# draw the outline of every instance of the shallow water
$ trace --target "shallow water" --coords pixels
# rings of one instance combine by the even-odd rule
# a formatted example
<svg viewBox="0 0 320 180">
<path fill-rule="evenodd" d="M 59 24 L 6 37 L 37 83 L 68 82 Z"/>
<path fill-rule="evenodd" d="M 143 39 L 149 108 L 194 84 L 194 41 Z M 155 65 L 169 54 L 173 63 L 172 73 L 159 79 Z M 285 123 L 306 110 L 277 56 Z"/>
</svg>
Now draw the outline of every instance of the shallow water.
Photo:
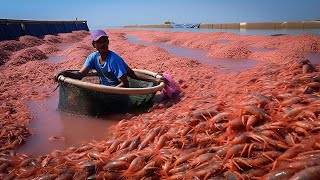
<svg viewBox="0 0 320 180">
<path fill-rule="evenodd" d="M 64 50 L 72 46 L 74 43 L 61 43 L 57 46 L 60 50 Z"/>
<path fill-rule="evenodd" d="M 48 56 L 47 62 L 48 61 L 54 63 L 58 63 L 63 61 L 67 58 L 64 56 L 58 56 L 54 55 L 52 56 Z M 61 43 L 57 45 L 58 49 L 62 50 L 62 51 L 67 49 L 73 45 L 75 43 Z"/>
<path fill-rule="evenodd" d="M 138 30 L 162 31 L 177 32 L 200 32 L 198 33 L 207 32 L 225 32 L 237 34 L 250 35 L 276 35 L 287 34 L 291 35 L 304 34 L 311 34 L 320 35 L 320 30 L 318 29 L 215 29 L 195 28 L 124 28 L 119 26 L 115 26 L 111 27 L 109 26 L 105 26 L 107 27 L 97 27 L 92 28 L 92 30 L 97 29 L 111 29 Z"/>
<path fill-rule="evenodd" d="M 125 37 L 127 38 L 129 42 L 136 44 L 139 44 L 147 46 L 157 46 L 167 51 L 173 55 L 177 57 L 187 58 L 206 64 L 213 66 L 219 67 L 219 72 L 222 73 L 237 73 L 245 71 L 254 67 L 258 64 L 258 62 L 254 60 L 250 59 L 225 59 L 211 58 L 207 57 L 207 55 L 208 51 L 199 49 L 181 47 L 181 46 L 170 45 L 165 43 L 154 43 L 139 41 L 137 37 L 133 36 L 126 35 Z M 222 41 L 222 43 L 227 43 L 224 41 Z"/>
<path fill-rule="evenodd" d="M 304 54 L 304 57 L 308 59 L 309 59 L 312 64 L 320 64 L 320 53 L 308 52 Z"/>
<path fill-rule="evenodd" d="M 48 61 L 54 63 L 58 63 L 63 61 L 67 58 L 63 56 L 48 56 L 47 62 Z"/>
<path fill-rule="evenodd" d="M 79 146 L 83 142 L 93 140 L 104 140 L 108 135 L 108 128 L 117 123 L 126 116 L 121 114 L 115 115 L 111 115 L 100 117 L 94 117 L 74 115 L 64 113 L 57 110 L 58 102 L 58 92 L 55 95 L 43 101 L 33 101 L 27 103 L 31 114 L 34 118 L 28 127 L 32 131 L 32 135 L 27 139 L 27 143 L 18 149 L 18 152 L 37 156 L 46 154 L 54 150 L 60 150 L 65 149 L 71 146 Z M 52 137 L 57 137 L 58 140 L 48 140 Z"/>
</svg>

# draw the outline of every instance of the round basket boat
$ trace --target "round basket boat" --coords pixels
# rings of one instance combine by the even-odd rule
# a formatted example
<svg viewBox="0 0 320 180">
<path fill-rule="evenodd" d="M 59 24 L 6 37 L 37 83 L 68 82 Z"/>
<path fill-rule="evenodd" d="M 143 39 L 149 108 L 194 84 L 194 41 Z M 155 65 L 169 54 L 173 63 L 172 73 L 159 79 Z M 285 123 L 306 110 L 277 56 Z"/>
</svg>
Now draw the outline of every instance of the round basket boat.
<svg viewBox="0 0 320 180">
<path fill-rule="evenodd" d="M 112 87 L 99 84 L 99 79 L 96 72 L 91 72 L 81 80 L 74 79 L 62 76 L 59 76 L 58 80 L 60 84 L 59 93 L 59 101 L 58 108 L 60 111 L 77 114 L 88 115 L 98 115 L 105 114 L 120 113 L 143 109 L 145 109 L 151 105 L 152 105 L 152 100 L 156 92 L 162 90 L 165 85 L 162 81 L 158 86 L 151 82 L 144 81 L 133 79 L 128 77 L 129 84 L 129 88 Z M 146 70 L 134 69 L 134 71 L 143 73 L 152 77 L 156 77 L 158 73 L 156 73 Z"/>
</svg>

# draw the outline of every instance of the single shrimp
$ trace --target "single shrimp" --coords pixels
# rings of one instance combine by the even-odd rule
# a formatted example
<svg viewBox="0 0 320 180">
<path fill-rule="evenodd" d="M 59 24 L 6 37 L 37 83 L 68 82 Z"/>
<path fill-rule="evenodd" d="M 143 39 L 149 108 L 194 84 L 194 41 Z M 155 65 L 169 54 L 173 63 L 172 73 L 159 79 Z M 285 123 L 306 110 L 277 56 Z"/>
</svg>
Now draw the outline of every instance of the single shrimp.
<svg viewBox="0 0 320 180">
<path fill-rule="evenodd" d="M 291 110 L 283 116 L 282 120 L 293 120 L 288 118 L 293 118 L 295 117 L 304 110 L 308 108 L 304 106 L 300 106 L 302 107 L 296 107 Z"/>
<path fill-rule="evenodd" d="M 17 179 L 27 178 L 36 174 L 39 169 L 40 168 L 31 168 L 33 169 L 29 169 L 21 173 L 16 176 Z"/>
<path fill-rule="evenodd" d="M 127 178 L 131 177 L 134 173 L 140 170 L 144 167 L 145 163 L 145 156 L 137 156 L 130 164 L 128 168 L 129 169 L 127 169 L 123 171 L 122 171 L 120 176 L 123 177 L 127 177 Z"/>
<path fill-rule="evenodd" d="M 318 179 L 320 176 L 320 167 L 319 165 L 317 166 L 309 167 L 297 173 L 288 180 L 297 180 L 314 179 Z"/>
<path fill-rule="evenodd" d="M 256 116 L 251 115 L 251 117 L 250 115 L 246 123 L 246 131 L 249 131 L 256 122 L 257 122 L 258 118 L 254 117 Z"/>
<path fill-rule="evenodd" d="M 181 155 L 183 156 L 179 156 L 179 159 L 178 157 L 174 164 L 174 167 L 178 166 L 179 164 L 183 163 L 192 158 L 195 156 L 195 153 L 193 152 L 189 153 L 188 153 Z"/>
<path fill-rule="evenodd" d="M 268 120 L 271 120 L 271 118 L 268 114 L 268 112 L 261 108 L 254 106 L 243 106 L 242 109 L 245 110 L 245 111 L 257 116 L 264 118 Z"/>
<path fill-rule="evenodd" d="M 311 146 L 312 147 L 314 143 L 314 142 L 312 143 L 311 141 L 311 144 L 297 144 L 293 146 L 286 150 L 283 154 L 278 157 L 274 163 L 272 170 L 273 169 L 274 169 L 277 163 L 277 161 L 283 160 L 290 159 L 297 156 L 299 153 L 304 152 L 310 150 L 312 150 Z"/>
<path fill-rule="evenodd" d="M 177 167 L 173 168 L 169 170 L 169 174 L 174 174 L 187 171 L 188 170 L 192 167 L 192 164 L 190 163 L 185 163 Z"/>
<path fill-rule="evenodd" d="M 137 148 L 140 142 L 140 138 L 141 139 L 139 135 L 138 136 L 134 138 L 131 142 L 129 146 L 129 151 L 131 151 Z"/>
<path fill-rule="evenodd" d="M 138 148 L 138 150 L 141 150 L 146 147 L 149 143 L 151 141 L 157 136 L 161 129 L 161 126 L 160 126 L 158 127 L 157 127 L 153 129 L 150 130 L 148 134 L 140 144 Z"/>
<path fill-rule="evenodd" d="M 188 179 L 195 178 L 206 179 L 214 174 L 220 170 L 223 166 L 221 162 L 214 161 L 201 168 L 196 168 L 192 170 L 187 172 L 186 174 L 186 178 Z"/>
<path fill-rule="evenodd" d="M 296 173 L 296 170 L 295 169 L 285 168 L 287 169 L 282 169 L 274 171 L 271 172 L 267 174 L 260 179 L 264 180 L 268 180 L 281 179 L 287 179 L 291 177 Z"/>
<path fill-rule="evenodd" d="M 114 140 L 114 141 L 111 146 L 107 149 L 106 148 L 106 152 L 110 154 L 116 151 L 116 149 L 117 151 L 120 143 L 120 140 Z"/>
<path fill-rule="evenodd" d="M 125 161 L 111 161 L 107 163 L 103 168 L 103 170 L 108 171 L 118 171 L 127 169 L 129 165 L 129 163 Z"/>
<path fill-rule="evenodd" d="M 203 154 L 195 158 L 191 161 L 191 164 L 194 166 L 198 166 L 202 163 L 213 159 L 213 157 L 217 154 L 213 153 L 207 153 Z"/>
<path fill-rule="evenodd" d="M 233 145 L 227 152 L 225 156 L 223 161 L 225 162 L 227 159 L 231 158 L 239 153 L 243 154 L 243 152 L 247 149 L 249 145 L 245 143 L 246 144 L 241 144 Z"/>
<path fill-rule="evenodd" d="M 281 129 L 287 126 L 285 125 L 288 123 L 281 121 L 278 122 L 266 123 L 262 125 L 255 127 L 254 130 L 257 131 L 269 130 L 276 129 Z"/>
<path fill-rule="evenodd" d="M 167 135 L 166 134 L 162 134 L 164 135 L 161 135 L 158 141 L 155 146 L 156 151 L 157 150 L 160 150 L 161 149 L 165 146 L 168 139 Z"/>
<path fill-rule="evenodd" d="M 227 112 L 222 112 L 220 113 L 219 113 L 212 117 L 210 120 L 212 123 L 216 123 L 219 122 L 224 119 L 231 114 Z"/>
</svg>

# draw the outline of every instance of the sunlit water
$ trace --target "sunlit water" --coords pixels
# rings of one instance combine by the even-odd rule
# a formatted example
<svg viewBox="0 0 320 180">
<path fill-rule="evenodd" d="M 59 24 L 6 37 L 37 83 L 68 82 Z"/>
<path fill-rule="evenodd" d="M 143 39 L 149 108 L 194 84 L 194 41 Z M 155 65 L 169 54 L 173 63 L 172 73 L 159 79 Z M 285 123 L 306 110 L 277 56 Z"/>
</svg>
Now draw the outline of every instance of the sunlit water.
<svg viewBox="0 0 320 180">
<path fill-rule="evenodd" d="M 100 27 L 93 27 L 92 30 L 95 29 L 114 29 L 135 30 L 144 30 L 159 31 L 180 32 L 200 32 L 198 33 L 207 32 L 225 32 L 237 34 L 250 35 L 276 35 L 287 34 L 291 35 L 304 34 L 311 34 L 320 35 L 320 29 L 215 29 L 195 28 L 125 28 L 118 26 L 112 26 L 114 27 L 106 26 L 102 26 Z"/>
<path fill-rule="evenodd" d="M 309 61 L 313 64 L 320 64 L 320 53 L 310 52 L 308 52 L 304 54 L 304 57 L 309 60 L 311 60 Z"/>
<path fill-rule="evenodd" d="M 120 114 L 97 117 L 84 116 L 68 114 L 61 112 L 57 109 L 58 105 L 58 92 L 55 95 L 43 101 L 31 101 L 27 103 L 31 114 L 34 118 L 28 127 L 32 131 L 32 135 L 27 139 L 27 143 L 21 147 L 18 151 L 30 155 L 43 155 L 57 149 L 62 150 L 72 146 L 80 146 L 84 142 L 92 140 L 102 140 L 107 138 L 110 131 L 110 127 L 126 117 L 126 115 Z"/>
<path fill-rule="evenodd" d="M 65 56 L 49 55 L 47 61 L 51 62 L 52 63 L 58 63 L 63 61 L 67 58 Z M 58 48 L 58 49 L 62 50 L 66 50 L 67 49 L 71 46 L 72 46 L 72 43 L 62 43 L 57 46 Z"/>
</svg>

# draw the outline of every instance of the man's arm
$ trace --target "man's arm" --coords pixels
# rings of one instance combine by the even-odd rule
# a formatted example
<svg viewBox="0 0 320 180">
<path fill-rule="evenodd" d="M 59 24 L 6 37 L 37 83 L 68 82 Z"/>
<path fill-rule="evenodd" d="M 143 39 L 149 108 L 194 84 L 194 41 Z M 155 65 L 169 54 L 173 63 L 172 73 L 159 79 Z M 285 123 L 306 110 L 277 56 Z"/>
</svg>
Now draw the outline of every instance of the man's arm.
<svg viewBox="0 0 320 180">
<path fill-rule="evenodd" d="M 135 79 L 151 82 L 152 82 L 156 84 L 160 84 L 158 83 L 163 82 L 167 83 L 167 80 L 166 79 L 162 77 L 163 78 L 157 78 L 147 75 L 143 73 L 133 71 L 129 66 L 127 69 L 127 75 L 132 78 Z"/>
<path fill-rule="evenodd" d="M 121 84 L 119 84 L 115 87 L 123 87 L 128 88 L 129 87 L 129 83 L 127 78 L 127 74 L 122 75 L 119 79 L 118 77 L 118 79 L 120 83 Z"/>
<path fill-rule="evenodd" d="M 65 77 L 73 78 L 74 79 L 78 79 L 80 80 L 87 75 L 90 70 L 91 69 L 85 66 L 83 66 L 79 71 L 65 70 L 61 71 L 55 76 L 55 80 L 58 81 L 59 76 L 62 75 Z"/>
</svg>

